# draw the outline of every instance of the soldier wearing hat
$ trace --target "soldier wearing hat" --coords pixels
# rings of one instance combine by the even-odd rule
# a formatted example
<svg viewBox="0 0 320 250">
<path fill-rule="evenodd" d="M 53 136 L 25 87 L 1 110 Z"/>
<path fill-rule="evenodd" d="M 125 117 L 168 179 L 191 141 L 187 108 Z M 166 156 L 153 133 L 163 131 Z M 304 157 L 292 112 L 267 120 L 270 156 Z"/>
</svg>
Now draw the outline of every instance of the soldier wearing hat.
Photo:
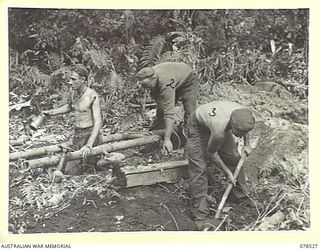
<svg viewBox="0 0 320 250">
<path fill-rule="evenodd" d="M 247 108 L 237 103 L 228 101 L 215 101 L 199 107 L 192 113 L 188 122 L 188 132 L 189 138 L 187 148 L 189 163 L 189 169 L 191 200 L 191 212 L 196 224 L 200 230 L 204 229 L 206 226 L 214 224 L 215 219 L 209 219 L 208 188 L 207 165 L 208 161 L 211 161 L 223 170 L 234 184 L 233 173 L 240 159 L 240 156 L 233 136 L 244 138 L 244 149 L 248 155 L 252 150 L 249 141 L 248 132 L 253 129 L 255 121 L 251 111 Z M 233 188 L 233 193 L 236 198 L 240 199 L 246 197 L 244 193 L 247 189 L 247 183 L 245 177 L 244 172 L 240 171 L 238 178 L 238 186 Z"/>
<path fill-rule="evenodd" d="M 101 142 L 99 133 L 100 131 L 102 121 L 101 116 L 100 100 L 96 91 L 88 87 L 86 84 L 88 76 L 88 72 L 85 66 L 80 64 L 72 66 L 69 83 L 71 88 L 67 104 L 58 108 L 45 111 L 43 113 L 50 116 L 67 113 L 73 111 L 75 112 L 75 129 L 71 147 L 75 150 L 81 150 L 83 160 L 68 161 L 65 167 L 65 172 L 68 174 L 76 175 L 85 173 L 84 171 L 92 169 L 96 165 L 98 158 L 96 157 L 89 157 L 92 147 L 97 145 Z"/>
<path fill-rule="evenodd" d="M 170 152 L 173 147 L 170 139 L 173 129 L 175 114 L 175 105 L 179 99 L 182 101 L 184 108 L 184 122 L 186 123 L 190 115 L 195 109 L 197 104 L 198 88 L 198 80 L 196 75 L 190 67 L 186 63 L 172 62 L 164 62 L 166 63 L 161 63 L 152 67 L 148 67 L 144 68 L 137 73 L 137 77 L 140 85 L 144 88 L 149 89 L 151 95 L 155 100 L 158 106 L 156 119 L 152 129 L 159 129 L 164 127 L 165 129 L 163 148 Z"/>
</svg>

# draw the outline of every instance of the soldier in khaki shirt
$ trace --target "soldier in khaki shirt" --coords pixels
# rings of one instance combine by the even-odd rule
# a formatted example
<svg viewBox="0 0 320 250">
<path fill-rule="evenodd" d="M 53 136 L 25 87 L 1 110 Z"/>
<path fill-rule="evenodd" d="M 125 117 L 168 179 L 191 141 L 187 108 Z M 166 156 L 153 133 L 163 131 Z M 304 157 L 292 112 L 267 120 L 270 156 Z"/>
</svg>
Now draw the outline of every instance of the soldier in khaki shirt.
<svg viewBox="0 0 320 250">
<path fill-rule="evenodd" d="M 101 126 L 101 115 L 100 100 L 96 91 L 86 86 L 87 76 L 88 78 L 88 72 L 84 65 L 79 64 L 72 67 L 69 84 L 72 86 L 69 95 L 68 103 L 61 107 L 51 110 L 43 111 L 43 114 L 53 116 L 53 115 L 64 114 L 73 111 L 75 112 L 75 130 L 72 145 L 73 150 L 81 150 L 82 154 L 83 160 L 76 160 L 67 162 L 66 169 L 66 174 L 81 174 L 89 168 L 95 167 L 98 159 L 97 157 L 89 157 L 92 147 L 101 143 L 99 133 Z"/>
<path fill-rule="evenodd" d="M 234 184 L 233 173 L 240 159 L 240 155 L 235 142 L 233 136 L 244 138 L 244 148 L 247 155 L 252 151 L 249 141 L 248 132 L 253 129 L 255 121 L 251 111 L 247 108 L 237 103 L 228 101 L 215 101 L 198 107 L 192 114 L 188 122 L 188 141 L 187 148 L 189 164 L 189 170 L 191 198 L 191 212 L 196 224 L 201 231 L 208 226 L 215 224 L 215 220 L 209 218 L 209 205 L 207 199 L 208 193 L 207 161 L 210 160 L 223 170 Z M 247 183 L 243 171 L 239 172 L 237 189 L 233 188 L 233 192 L 237 199 L 246 197 L 242 191 L 247 191 Z"/>
<path fill-rule="evenodd" d="M 150 67 L 144 68 L 137 73 L 137 77 L 140 85 L 144 88 L 149 89 L 158 106 L 157 113 L 156 122 L 163 123 L 164 120 L 165 133 L 164 137 L 163 148 L 170 152 L 173 147 L 170 137 L 173 131 L 175 112 L 175 105 L 178 100 L 182 101 L 184 108 L 184 122 L 186 123 L 190 115 L 195 109 L 197 104 L 198 88 L 198 80 L 196 75 L 188 65 L 184 63 L 174 62 L 166 62 Z"/>
</svg>

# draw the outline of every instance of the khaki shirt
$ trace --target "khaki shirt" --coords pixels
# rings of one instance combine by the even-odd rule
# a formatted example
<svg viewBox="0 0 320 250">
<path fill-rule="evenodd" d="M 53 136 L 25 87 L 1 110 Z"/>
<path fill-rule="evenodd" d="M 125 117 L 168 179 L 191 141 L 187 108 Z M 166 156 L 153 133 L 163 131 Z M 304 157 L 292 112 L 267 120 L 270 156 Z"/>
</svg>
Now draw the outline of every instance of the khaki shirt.
<svg viewBox="0 0 320 250">
<path fill-rule="evenodd" d="M 174 119 L 176 98 L 176 91 L 184 87 L 189 82 L 185 80 L 190 76 L 191 72 L 192 74 L 192 69 L 188 65 L 184 63 L 172 62 L 167 62 L 156 65 L 152 68 L 157 72 L 158 76 L 158 81 L 157 85 L 155 89 L 151 91 L 151 95 L 157 103 L 158 107 L 164 114 L 165 118 L 169 118 Z"/>
</svg>

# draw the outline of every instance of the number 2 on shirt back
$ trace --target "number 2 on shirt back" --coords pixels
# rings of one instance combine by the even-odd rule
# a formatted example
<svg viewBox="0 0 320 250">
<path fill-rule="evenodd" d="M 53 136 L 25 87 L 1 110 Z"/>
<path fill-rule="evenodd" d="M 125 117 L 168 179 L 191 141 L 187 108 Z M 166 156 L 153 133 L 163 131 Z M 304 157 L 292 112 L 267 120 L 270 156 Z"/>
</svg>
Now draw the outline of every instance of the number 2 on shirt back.
<svg viewBox="0 0 320 250">
<path fill-rule="evenodd" d="M 179 83 L 174 81 L 176 80 L 173 79 L 171 79 L 169 84 L 165 85 L 168 87 L 169 85 L 173 90 L 178 84 Z"/>
</svg>

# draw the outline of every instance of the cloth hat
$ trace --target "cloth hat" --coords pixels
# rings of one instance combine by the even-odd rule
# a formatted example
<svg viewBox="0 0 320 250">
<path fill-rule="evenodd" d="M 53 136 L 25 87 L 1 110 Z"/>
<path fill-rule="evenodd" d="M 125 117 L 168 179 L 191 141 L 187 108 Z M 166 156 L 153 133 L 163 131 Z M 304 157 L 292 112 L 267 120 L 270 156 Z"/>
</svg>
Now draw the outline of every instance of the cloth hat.
<svg viewBox="0 0 320 250">
<path fill-rule="evenodd" d="M 238 130 L 245 132 L 247 132 L 253 129 L 254 128 L 255 120 L 252 113 L 249 109 L 236 109 L 238 110 L 234 110 L 231 114 L 230 121 L 230 125 Z"/>
<path fill-rule="evenodd" d="M 136 77 L 139 79 L 143 79 L 148 77 L 152 77 L 150 76 L 154 75 L 155 71 L 152 67 L 148 67 L 141 69 L 136 75 Z"/>
<path fill-rule="evenodd" d="M 75 72 L 81 77 L 85 77 L 87 80 L 88 76 L 88 71 L 86 67 L 82 64 L 76 64 L 74 65 L 73 65 L 71 69 L 73 69 L 71 70 Z"/>
</svg>

